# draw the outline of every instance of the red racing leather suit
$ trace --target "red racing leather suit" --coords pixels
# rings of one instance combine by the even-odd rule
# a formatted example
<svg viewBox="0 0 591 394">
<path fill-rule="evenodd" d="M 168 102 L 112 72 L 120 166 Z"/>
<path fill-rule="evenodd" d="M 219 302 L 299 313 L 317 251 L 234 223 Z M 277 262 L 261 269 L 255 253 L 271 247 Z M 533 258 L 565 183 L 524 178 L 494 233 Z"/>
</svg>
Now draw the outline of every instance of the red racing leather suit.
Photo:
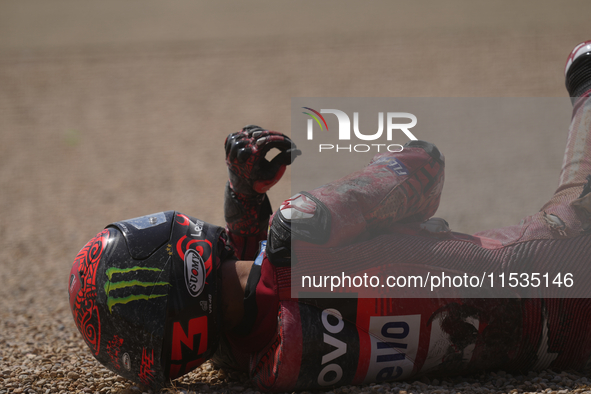
<svg viewBox="0 0 591 394">
<path fill-rule="evenodd" d="M 577 369 L 586 367 L 591 355 L 591 300 L 586 298 L 556 298 L 552 296 L 503 298 L 466 298 L 461 293 L 429 298 L 391 298 L 376 296 L 367 298 L 293 298 L 291 282 L 292 269 L 311 275 L 326 271 L 326 266 L 355 275 L 360 260 L 372 261 L 373 274 L 420 272 L 427 270 L 474 273 L 545 272 L 559 269 L 579 271 L 578 282 L 591 280 L 585 268 L 591 261 L 591 193 L 585 177 L 591 173 L 591 149 L 590 132 L 591 100 L 580 99 L 575 105 L 558 190 L 537 214 L 524 218 L 519 225 L 468 235 L 452 232 L 445 228 L 430 229 L 421 223 L 436 211 L 443 182 L 443 158 L 430 144 L 405 148 L 403 152 L 377 156 L 368 167 L 350 176 L 310 192 L 299 194 L 284 202 L 272 221 L 268 244 L 264 243 L 257 255 L 245 294 L 245 318 L 237 330 L 223 338 L 214 362 L 248 371 L 255 384 L 263 390 L 278 391 L 327 388 L 332 386 L 408 378 L 423 374 L 461 374 L 480 370 Z M 299 219 L 301 225 L 286 230 L 284 216 L 290 216 L 292 225 Z M 292 236 L 291 257 L 278 239 L 285 242 Z M 246 243 L 243 239 L 230 235 L 236 243 Z M 307 226 L 312 217 L 316 220 L 314 226 Z"/>
</svg>

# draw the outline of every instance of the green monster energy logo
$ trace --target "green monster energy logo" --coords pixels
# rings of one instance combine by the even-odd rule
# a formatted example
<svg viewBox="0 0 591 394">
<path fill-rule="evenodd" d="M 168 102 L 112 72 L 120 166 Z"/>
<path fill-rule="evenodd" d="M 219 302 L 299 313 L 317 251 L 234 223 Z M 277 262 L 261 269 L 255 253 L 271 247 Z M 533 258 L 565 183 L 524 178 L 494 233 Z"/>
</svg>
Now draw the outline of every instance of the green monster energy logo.
<svg viewBox="0 0 591 394">
<path fill-rule="evenodd" d="M 145 267 L 118 268 L 113 267 L 106 270 L 106 275 L 108 279 L 104 286 L 105 291 L 108 296 L 107 300 L 107 304 L 110 312 L 112 312 L 112 307 L 117 304 L 126 304 L 133 301 L 140 300 L 147 300 L 165 296 L 168 294 L 141 294 L 115 298 L 110 296 L 109 293 L 114 290 L 136 286 L 144 287 L 145 288 L 157 286 L 165 286 L 170 284 L 167 282 L 145 282 L 138 280 L 127 280 L 112 282 L 112 276 L 115 274 L 127 273 L 137 271 L 152 271 L 161 272 L 162 270 L 155 268 Z"/>
</svg>

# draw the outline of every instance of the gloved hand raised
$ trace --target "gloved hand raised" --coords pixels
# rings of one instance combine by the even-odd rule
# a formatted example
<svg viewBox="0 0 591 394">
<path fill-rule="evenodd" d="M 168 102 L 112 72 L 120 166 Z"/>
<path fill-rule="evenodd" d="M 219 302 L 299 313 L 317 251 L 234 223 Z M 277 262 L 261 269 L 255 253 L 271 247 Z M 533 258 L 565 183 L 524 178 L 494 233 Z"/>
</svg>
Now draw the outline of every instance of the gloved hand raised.
<svg viewBox="0 0 591 394">
<path fill-rule="evenodd" d="M 286 169 L 301 152 L 295 145 L 290 138 L 279 132 L 265 130 L 258 126 L 251 125 L 244 127 L 241 131 L 229 135 L 226 139 L 224 144 L 229 175 L 229 181 L 226 186 L 224 209 L 224 213 L 228 229 L 233 242 L 238 249 L 250 251 L 238 257 L 242 258 L 256 252 L 259 238 L 266 239 L 268 223 L 272 210 L 266 192 L 281 179 Z M 273 148 L 279 149 L 279 153 L 270 161 L 265 158 L 266 154 Z M 240 247 L 240 242 L 246 242 L 255 246 L 249 247 Z M 238 239 L 234 235 L 241 237 L 249 237 L 256 236 L 247 241 Z"/>
<path fill-rule="evenodd" d="M 267 191 L 280 180 L 284 173 L 287 165 L 291 164 L 296 157 L 301 154 L 289 137 L 276 131 L 269 131 L 254 125 L 248 125 L 239 132 L 231 134 L 225 139 L 226 162 L 228 167 L 231 185 L 234 192 L 246 195 L 261 194 Z M 280 152 L 270 161 L 264 157 L 272 148 L 277 148 Z"/>
</svg>

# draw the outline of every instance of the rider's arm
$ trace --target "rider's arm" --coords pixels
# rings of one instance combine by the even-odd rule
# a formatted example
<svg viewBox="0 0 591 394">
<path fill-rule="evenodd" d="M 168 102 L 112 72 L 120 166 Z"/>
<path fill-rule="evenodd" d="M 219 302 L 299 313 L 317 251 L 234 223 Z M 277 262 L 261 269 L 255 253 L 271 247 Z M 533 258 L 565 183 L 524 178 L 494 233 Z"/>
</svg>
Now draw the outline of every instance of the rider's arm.
<svg viewBox="0 0 591 394">
<path fill-rule="evenodd" d="M 259 241 L 267 239 L 267 228 L 272 209 L 266 192 L 280 180 L 286 168 L 300 152 L 288 137 L 278 132 L 265 130 L 258 126 L 248 125 L 239 132 L 231 134 L 225 140 L 226 162 L 228 167 L 229 179 L 226 185 L 224 205 L 224 212 L 227 225 L 227 232 L 236 251 L 237 259 L 253 259 L 259 247 Z M 273 148 L 279 149 L 280 153 L 270 161 L 265 159 L 265 155 Z"/>
</svg>

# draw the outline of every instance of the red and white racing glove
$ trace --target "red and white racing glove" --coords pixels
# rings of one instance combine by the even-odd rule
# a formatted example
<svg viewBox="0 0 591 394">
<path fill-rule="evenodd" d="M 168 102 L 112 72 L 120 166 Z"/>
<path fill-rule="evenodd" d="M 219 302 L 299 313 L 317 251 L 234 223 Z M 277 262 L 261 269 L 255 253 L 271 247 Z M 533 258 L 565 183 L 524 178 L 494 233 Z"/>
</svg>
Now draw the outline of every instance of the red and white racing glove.
<svg viewBox="0 0 591 394">
<path fill-rule="evenodd" d="M 272 212 L 266 192 L 281 179 L 286 169 L 301 152 L 287 136 L 279 132 L 265 130 L 258 126 L 251 125 L 244 127 L 241 131 L 229 135 L 225 141 L 226 162 L 229 174 L 229 181 L 226 186 L 224 210 L 227 227 L 230 233 L 243 237 L 261 235 L 265 237 L 269 218 Z M 264 157 L 273 148 L 279 149 L 279 153 L 270 161 Z"/>
</svg>

